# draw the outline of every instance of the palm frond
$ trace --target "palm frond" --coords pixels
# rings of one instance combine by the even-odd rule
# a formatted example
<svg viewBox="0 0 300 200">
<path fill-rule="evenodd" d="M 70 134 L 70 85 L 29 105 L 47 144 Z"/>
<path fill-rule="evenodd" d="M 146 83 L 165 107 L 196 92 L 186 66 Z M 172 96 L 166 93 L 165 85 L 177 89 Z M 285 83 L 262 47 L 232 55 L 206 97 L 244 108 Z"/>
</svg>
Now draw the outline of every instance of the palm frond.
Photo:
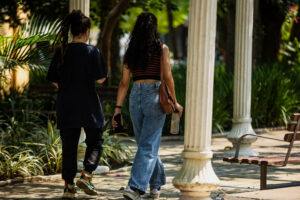
<svg viewBox="0 0 300 200">
<path fill-rule="evenodd" d="M 32 69 L 43 69 L 45 65 L 49 64 L 49 56 L 51 49 L 51 42 L 53 42 L 59 30 L 60 21 L 58 20 L 51 22 L 45 18 L 40 16 L 33 16 L 29 22 L 19 27 L 13 36 L 3 37 L 5 36 L 0 36 L 0 72 L 6 70 L 13 70 L 17 66 L 23 67 L 27 66 Z"/>
</svg>

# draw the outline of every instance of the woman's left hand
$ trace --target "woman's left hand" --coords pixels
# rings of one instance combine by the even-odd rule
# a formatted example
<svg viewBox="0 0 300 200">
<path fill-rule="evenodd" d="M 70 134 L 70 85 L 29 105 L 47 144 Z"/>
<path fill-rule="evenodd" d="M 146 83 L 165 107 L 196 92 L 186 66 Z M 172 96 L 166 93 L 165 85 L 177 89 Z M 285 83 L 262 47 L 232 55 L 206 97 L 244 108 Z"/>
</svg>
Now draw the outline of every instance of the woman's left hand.
<svg viewBox="0 0 300 200">
<path fill-rule="evenodd" d="M 181 117 L 183 112 L 183 108 L 180 104 L 176 102 L 175 104 L 175 108 L 179 113 L 180 118 Z"/>
</svg>

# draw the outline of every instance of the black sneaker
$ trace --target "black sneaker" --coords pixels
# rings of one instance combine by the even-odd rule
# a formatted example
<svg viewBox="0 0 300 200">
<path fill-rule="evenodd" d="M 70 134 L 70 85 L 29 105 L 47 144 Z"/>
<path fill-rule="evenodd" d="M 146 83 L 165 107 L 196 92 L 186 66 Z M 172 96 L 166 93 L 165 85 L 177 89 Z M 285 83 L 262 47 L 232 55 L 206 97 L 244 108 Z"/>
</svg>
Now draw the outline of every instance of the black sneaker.
<svg viewBox="0 0 300 200">
<path fill-rule="evenodd" d="M 88 174 L 87 172 L 81 172 L 81 175 L 80 179 L 77 180 L 76 185 L 87 194 L 90 195 L 98 195 L 98 192 L 97 192 L 95 187 L 94 186 L 91 182 L 92 178 L 92 174 Z"/>
<path fill-rule="evenodd" d="M 62 197 L 62 199 L 74 199 L 76 194 L 75 184 L 65 184 L 64 193 Z"/>
</svg>

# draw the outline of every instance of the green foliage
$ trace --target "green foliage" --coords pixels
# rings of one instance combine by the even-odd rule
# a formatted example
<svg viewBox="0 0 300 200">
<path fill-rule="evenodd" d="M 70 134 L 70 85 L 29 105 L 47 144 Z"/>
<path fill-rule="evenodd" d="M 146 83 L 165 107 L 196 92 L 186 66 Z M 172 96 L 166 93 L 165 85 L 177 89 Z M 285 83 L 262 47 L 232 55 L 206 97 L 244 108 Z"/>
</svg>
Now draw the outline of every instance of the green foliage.
<svg viewBox="0 0 300 200">
<path fill-rule="evenodd" d="M 15 34 L 12 36 L 5 37 L 0 35 L 0 75 L 6 70 L 14 70 L 17 66 L 22 67 L 28 67 L 32 69 L 44 69 L 45 64 L 49 63 L 49 54 L 51 50 L 50 42 L 53 41 L 57 34 L 60 23 L 60 21 L 49 22 L 45 18 L 37 16 L 33 16 L 29 22 L 19 27 Z"/>
<path fill-rule="evenodd" d="M 35 152 L 41 152 L 37 155 L 43 162 L 43 169 L 46 174 L 50 174 L 57 173 L 61 172 L 62 168 L 62 159 L 61 138 L 60 138 L 58 129 L 56 129 L 56 125 L 53 125 L 50 120 L 48 120 L 47 127 L 48 128 L 40 127 L 39 131 L 37 129 L 35 133 L 38 137 L 39 138 L 33 137 L 27 140 L 31 142 L 23 142 L 23 144 L 31 146 L 35 146 Z M 37 142 L 32 142 L 32 141 L 36 141 Z"/>
<path fill-rule="evenodd" d="M 170 4 L 173 16 L 173 27 L 175 28 L 185 23 L 188 17 L 189 5 L 189 0 L 150 0 L 152 1 L 146 0 L 137 0 L 136 3 L 133 3 L 130 8 L 127 9 L 125 14 L 122 15 L 122 19 L 120 23 L 120 28 L 126 32 L 131 32 L 135 23 L 137 16 L 143 12 L 151 12 L 157 17 L 158 21 L 158 31 L 163 34 L 168 33 L 168 23 L 166 3 Z"/>
<path fill-rule="evenodd" d="M 281 28 L 281 34 L 282 40 L 287 41 L 291 38 L 290 37 L 294 21 L 294 20 L 297 16 L 298 10 L 297 11 L 298 7 L 297 9 L 290 9 L 288 13 L 287 13 L 284 21 Z"/>
<path fill-rule="evenodd" d="M 42 13 L 44 17 L 45 17 L 50 20 L 55 20 L 59 18 L 63 18 L 68 12 L 69 6 L 69 0 L 63 0 L 65 1 L 57 0 L 49 0 L 45 1 L 33 0 L 1 0 L 0 3 L 0 23 L 2 24 L 3 22 L 10 23 L 10 25 L 14 27 L 14 28 L 21 24 L 20 13 Z"/>
<path fill-rule="evenodd" d="M 102 155 L 100 160 L 100 164 L 110 166 L 108 167 L 113 167 L 113 165 L 120 165 L 129 164 L 130 158 L 132 154 L 132 152 L 130 148 L 124 143 L 122 143 L 120 136 L 126 136 L 126 134 L 110 135 L 109 133 L 109 129 L 107 129 L 107 130 L 103 132 L 103 137 L 104 141 L 102 145 L 103 149 Z"/>
<path fill-rule="evenodd" d="M 10 115 L 0 116 L 1 121 L 0 122 L 0 133 L 1 143 L 5 145 L 16 145 L 21 143 L 28 137 L 30 137 L 35 134 L 35 129 L 38 129 L 41 123 L 42 123 L 39 118 L 39 115 L 34 114 L 30 114 L 26 112 L 17 115 L 15 114 Z"/>
<path fill-rule="evenodd" d="M 30 150 L 23 150 L 18 147 L 14 146 L 4 146 L 0 145 L 0 180 L 4 179 L 17 177 L 21 176 L 22 177 L 43 174 L 42 163 L 39 158 L 35 156 L 33 152 Z M 17 153 L 9 153 L 12 149 L 13 151 L 11 152 L 16 152 L 17 150 Z"/>
<path fill-rule="evenodd" d="M 226 73 L 225 64 L 221 62 L 219 62 L 215 68 L 214 78 L 213 111 L 213 132 L 223 132 L 224 130 L 229 128 L 231 124 L 233 105 L 232 98 L 233 100 L 233 75 L 230 73 Z"/>
<path fill-rule="evenodd" d="M 253 122 L 254 127 L 267 127 L 283 125 L 285 122 L 285 116 L 289 115 L 290 113 L 294 112 L 300 108 L 300 95 L 296 93 L 296 86 L 295 82 L 291 81 L 290 75 L 290 71 L 285 68 L 285 66 L 279 63 L 273 65 L 257 67 L 253 73 L 251 109 Z"/>
</svg>

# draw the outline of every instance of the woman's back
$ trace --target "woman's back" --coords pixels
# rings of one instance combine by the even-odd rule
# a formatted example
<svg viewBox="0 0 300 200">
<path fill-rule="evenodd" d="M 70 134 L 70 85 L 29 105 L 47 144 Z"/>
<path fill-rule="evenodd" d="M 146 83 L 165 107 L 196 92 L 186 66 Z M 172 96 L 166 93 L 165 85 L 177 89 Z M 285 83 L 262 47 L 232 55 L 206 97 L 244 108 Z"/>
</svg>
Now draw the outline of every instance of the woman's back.
<svg viewBox="0 0 300 200">
<path fill-rule="evenodd" d="M 57 82 L 59 86 L 59 90 L 57 100 L 57 109 L 58 127 L 67 127 L 71 128 L 80 127 L 101 127 L 104 122 L 104 117 L 102 113 L 102 109 L 95 89 L 95 81 L 102 78 L 107 77 L 107 70 L 100 52 L 96 47 L 82 43 L 70 43 L 68 46 L 64 61 L 60 68 L 58 67 L 61 56 L 61 50 L 57 51 L 50 65 L 47 79 L 54 82 Z"/>
<path fill-rule="evenodd" d="M 151 56 L 149 57 L 145 63 L 145 66 L 142 65 L 135 69 L 131 70 L 133 77 L 133 81 L 143 80 L 147 79 L 156 80 L 161 80 L 160 58 L 161 58 L 160 52 L 156 51 L 157 52 L 153 52 Z"/>
<path fill-rule="evenodd" d="M 72 90 L 76 89 L 78 93 L 79 92 L 85 92 L 90 91 L 95 89 L 95 81 L 101 78 L 106 77 L 107 74 L 104 62 L 101 55 L 100 51 L 96 47 L 82 43 L 70 43 L 67 52 L 65 56 L 64 65 L 63 65 L 60 73 L 61 81 L 60 83 L 61 89 Z"/>
</svg>

